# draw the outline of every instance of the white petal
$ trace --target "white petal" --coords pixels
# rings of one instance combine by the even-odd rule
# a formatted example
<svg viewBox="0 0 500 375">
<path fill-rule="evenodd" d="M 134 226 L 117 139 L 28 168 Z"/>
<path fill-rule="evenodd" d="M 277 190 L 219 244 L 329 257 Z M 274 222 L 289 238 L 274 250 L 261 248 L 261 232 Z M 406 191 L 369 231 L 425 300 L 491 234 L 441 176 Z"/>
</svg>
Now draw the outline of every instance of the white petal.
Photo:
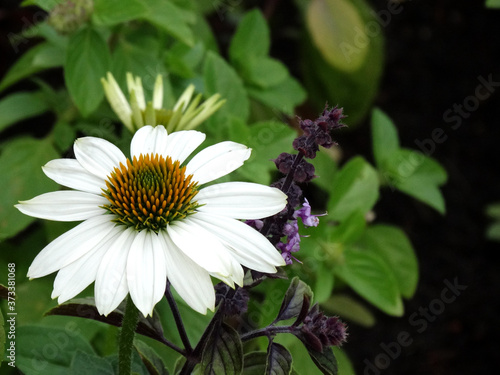
<svg viewBox="0 0 500 375">
<path fill-rule="evenodd" d="M 50 161 L 44 166 L 42 168 L 45 174 L 50 178 L 61 185 L 78 190 L 96 194 L 99 194 L 103 191 L 100 189 L 106 189 L 106 185 L 103 179 L 97 177 L 89 172 L 84 168 L 80 164 L 76 159 L 57 159 Z"/>
<path fill-rule="evenodd" d="M 30 216 L 49 220 L 62 221 L 77 221 L 84 220 L 99 215 L 105 214 L 105 210 L 99 206 L 110 203 L 105 197 L 85 192 L 64 190 L 66 191 L 60 191 L 45 193 L 27 201 L 21 201 L 16 207 L 23 213 Z"/>
<path fill-rule="evenodd" d="M 126 77 L 128 90 L 130 96 L 134 91 L 139 106 L 142 111 L 146 108 L 145 98 L 143 90 L 142 82 L 140 77 L 135 77 L 135 80 L 131 73 L 127 73 Z"/>
<path fill-rule="evenodd" d="M 175 244 L 191 259 L 210 273 L 221 275 L 221 277 L 231 277 L 239 274 L 239 270 L 235 269 L 235 261 L 227 249 L 218 238 L 214 236 L 209 232 L 188 218 L 182 221 L 176 222 L 174 224 L 167 226 L 167 233 Z"/>
<path fill-rule="evenodd" d="M 132 118 L 131 120 L 132 111 L 130 106 L 128 102 L 115 79 L 114 78 L 111 73 L 107 73 L 108 82 L 103 77 L 101 80 L 104 88 L 105 94 L 113 110 L 124 124 L 130 131 L 133 131 Z"/>
<path fill-rule="evenodd" d="M 201 205 L 197 210 L 201 212 L 211 213 L 233 218 L 244 219 L 258 219 L 267 217 L 278 213 L 286 206 L 287 196 L 283 192 L 276 188 L 253 183 L 239 182 L 227 182 L 209 186 L 204 188 L 199 191 L 196 197 L 196 201 Z"/>
<path fill-rule="evenodd" d="M 75 155 L 77 160 L 87 171 L 104 180 L 107 180 L 107 176 L 113 171 L 115 167 L 119 167 L 120 163 L 126 165 L 126 157 L 118 147 L 111 143 L 103 139 L 94 137 L 84 137 L 76 140 L 74 146 Z"/>
<path fill-rule="evenodd" d="M 127 264 L 128 254 L 134 238 L 137 232 L 130 228 L 128 228 L 119 235 L 106 252 L 102 259 L 96 275 L 95 286 L 95 298 L 96 306 L 100 314 L 107 315 L 115 309 L 121 303 L 128 293 L 126 270 Z"/>
<path fill-rule="evenodd" d="M 127 278 L 128 288 L 133 301 L 137 308 L 142 312 L 144 316 L 152 315 L 154 306 L 163 296 L 165 291 L 167 275 L 167 270 L 165 264 L 164 250 L 165 244 L 153 231 L 144 230 L 136 235 L 129 252 L 127 263 Z"/>
<path fill-rule="evenodd" d="M 142 154 L 144 155 L 149 154 L 158 154 L 166 157 L 167 137 L 167 130 L 161 125 L 154 127 L 148 125 L 141 128 L 135 133 L 131 143 L 131 157 L 138 157 Z"/>
<path fill-rule="evenodd" d="M 162 109 L 163 105 L 163 79 L 161 74 L 159 74 L 156 79 L 153 94 L 153 107 L 156 109 Z"/>
<path fill-rule="evenodd" d="M 36 278 L 48 275 L 64 267 L 78 259 L 90 251 L 108 236 L 115 224 L 111 222 L 112 215 L 100 215 L 86 220 L 57 238 L 45 247 L 35 258 L 28 271 L 28 278 Z"/>
<path fill-rule="evenodd" d="M 190 259 L 178 248 L 164 231 L 160 231 L 159 235 L 165 243 L 164 253 L 168 279 L 177 292 L 189 306 L 199 313 L 206 314 L 207 308 L 213 311 L 215 307 L 215 292 L 208 272 Z"/>
<path fill-rule="evenodd" d="M 275 266 L 284 266 L 285 262 L 278 250 L 260 233 L 246 224 L 231 218 L 203 213 L 200 212 L 193 216 L 192 220 L 196 222 L 212 233 L 213 233 L 226 243 L 238 262 L 247 267 L 261 272 L 272 273 L 276 272 Z"/>
<path fill-rule="evenodd" d="M 61 269 L 58 273 L 54 281 L 54 287 L 51 298 L 59 297 L 57 302 L 60 304 L 74 297 L 82 291 L 95 280 L 97 272 L 103 257 L 107 250 L 116 239 L 119 234 L 123 231 L 124 226 L 116 226 L 107 237 L 107 240 L 103 240 L 100 245 L 97 246 L 80 258 Z"/>
<path fill-rule="evenodd" d="M 186 173 L 195 175 L 193 180 L 201 184 L 211 181 L 228 174 L 241 166 L 250 156 L 252 150 L 241 144 L 227 141 L 207 147 L 194 156 L 191 161 L 187 164 Z"/>
<path fill-rule="evenodd" d="M 205 134 L 197 131 L 178 131 L 170 134 L 168 140 L 167 145 L 166 152 L 174 161 L 177 160 L 182 164 L 190 154 L 205 140 L 206 136 Z"/>
</svg>

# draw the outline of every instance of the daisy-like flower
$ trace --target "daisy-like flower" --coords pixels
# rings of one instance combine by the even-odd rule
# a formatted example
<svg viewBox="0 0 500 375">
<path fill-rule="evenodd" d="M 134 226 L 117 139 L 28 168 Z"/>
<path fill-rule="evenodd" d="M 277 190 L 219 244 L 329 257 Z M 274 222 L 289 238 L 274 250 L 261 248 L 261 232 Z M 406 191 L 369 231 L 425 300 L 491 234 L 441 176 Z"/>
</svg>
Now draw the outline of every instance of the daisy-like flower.
<svg viewBox="0 0 500 375">
<path fill-rule="evenodd" d="M 101 81 L 104 87 L 105 95 L 113 110 L 126 127 L 133 132 L 147 124 L 152 125 L 163 124 L 169 132 L 194 129 L 215 112 L 225 103 L 225 100 L 220 100 L 220 94 L 215 94 L 199 105 L 203 95 L 199 94 L 193 98 L 195 88 L 194 85 L 189 85 L 171 110 L 162 108 L 163 102 L 163 80 L 161 75 L 157 76 L 153 92 L 153 100 L 146 103 L 142 82 L 140 77 L 134 77 L 131 73 L 127 73 L 127 84 L 130 101 L 128 101 L 111 73 L 107 72 L 107 80 L 103 77 Z"/>
<path fill-rule="evenodd" d="M 275 273 L 276 267 L 286 264 L 280 254 L 264 236 L 238 219 L 259 219 L 279 213 L 286 205 L 286 195 L 278 189 L 253 183 L 233 182 L 204 185 L 239 168 L 249 157 L 251 150 L 245 146 L 234 142 L 222 142 L 206 148 L 196 154 L 186 164 L 186 160 L 205 139 L 205 134 L 197 131 L 181 131 L 169 134 L 162 125 L 155 127 L 145 126 L 138 130 L 132 138 L 129 159 L 114 145 L 100 138 L 86 137 L 77 139 L 74 146 L 76 159 L 58 159 L 50 161 L 43 168 L 46 175 L 61 185 L 74 189 L 45 193 L 15 206 L 23 213 L 38 218 L 60 221 L 84 221 L 47 245 L 35 258 L 27 273 L 30 278 L 42 277 L 57 271 L 52 296 L 61 303 L 74 297 L 95 281 L 95 300 L 98 311 L 105 315 L 113 311 L 129 293 L 134 303 L 144 316 L 151 315 L 154 307 L 164 294 L 167 278 L 178 293 L 193 309 L 201 313 L 214 309 L 215 295 L 210 276 L 214 276 L 231 286 L 243 284 L 243 266 L 265 273 Z"/>
</svg>

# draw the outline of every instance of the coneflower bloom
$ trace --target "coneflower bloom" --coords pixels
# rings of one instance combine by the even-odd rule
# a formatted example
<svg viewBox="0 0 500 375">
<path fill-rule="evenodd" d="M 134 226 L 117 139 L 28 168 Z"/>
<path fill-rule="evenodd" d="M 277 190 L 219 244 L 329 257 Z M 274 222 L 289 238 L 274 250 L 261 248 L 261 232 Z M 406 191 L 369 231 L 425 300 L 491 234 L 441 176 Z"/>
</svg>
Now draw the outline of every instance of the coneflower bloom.
<svg viewBox="0 0 500 375">
<path fill-rule="evenodd" d="M 129 159 L 113 144 L 100 138 L 88 137 L 76 139 L 74 146 L 76 159 L 54 159 L 43 167 L 45 174 L 54 181 L 71 189 L 45 193 L 15 206 L 22 212 L 33 217 L 58 221 L 84 221 L 47 245 L 35 258 L 27 273 L 30 278 L 42 277 L 57 271 L 52 296 L 61 303 L 74 297 L 95 281 L 95 300 L 98 311 L 107 316 L 129 293 L 136 307 L 146 316 L 151 315 L 154 307 L 164 294 L 167 279 L 189 306 L 201 313 L 214 309 L 215 295 L 210 276 L 214 276 L 231 286 L 242 285 L 244 274 L 242 266 L 261 272 L 274 273 L 277 267 L 285 264 L 281 255 L 264 235 L 237 219 L 253 220 L 271 216 L 281 211 L 286 206 L 286 195 L 276 188 L 245 182 L 229 182 L 205 185 L 237 169 L 249 158 L 251 151 L 246 146 L 232 142 L 222 142 L 203 149 L 186 162 L 188 158 L 205 139 L 205 134 L 197 131 L 181 131 L 170 134 L 160 125 L 155 127 L 145 126 L 139 129 L 132 139 Z"/>
</svg>

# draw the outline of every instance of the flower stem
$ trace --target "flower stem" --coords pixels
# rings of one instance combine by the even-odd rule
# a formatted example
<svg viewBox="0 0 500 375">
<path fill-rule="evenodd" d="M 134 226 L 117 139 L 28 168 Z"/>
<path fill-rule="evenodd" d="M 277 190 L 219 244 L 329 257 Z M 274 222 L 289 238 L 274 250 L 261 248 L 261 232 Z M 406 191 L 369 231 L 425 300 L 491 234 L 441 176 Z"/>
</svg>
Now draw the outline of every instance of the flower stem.
<svg viewBox="0 0 500 375">
<path fill-rule="evenodd" d="M 138 311 L 129 294 L 127 298 L 125 312 L 122 323 L 122 326 L 119 337 L 119 361 L 118 365 L 119 369 L 119 375 L 130 375 L 131 371 L 131 361 L 132 357 L 133 341 L 138 320 Z"/>
<path fill-rule="evenodd" d="M 181 339 L 185 348 L 186 354 L 189 355 L 193 350 L 186 332 L 179 310 L 176 302 L 171 292 L 170 287 L 170 283 L 167 279 L 167 287 L 166 285 L 165 295 L 173 314 L 176 325 Z"/>
<path fill-rule="evenodd" d="M 247 341 L 254 338 L 262 336 L 271 336 L 280 333 L 292 333 L 298 330 L 298 328 L 293 326 L 269 326 L 264 328 L 258 329 L 244 334 L 240 337 L 242 341 Z"/>
</svg>

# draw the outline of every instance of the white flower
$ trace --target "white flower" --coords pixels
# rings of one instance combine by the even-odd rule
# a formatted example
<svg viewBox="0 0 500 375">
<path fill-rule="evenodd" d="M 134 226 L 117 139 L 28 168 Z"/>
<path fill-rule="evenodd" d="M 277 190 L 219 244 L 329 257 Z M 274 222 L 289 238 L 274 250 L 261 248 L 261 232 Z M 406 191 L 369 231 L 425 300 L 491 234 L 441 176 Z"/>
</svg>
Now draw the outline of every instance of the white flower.
<svg viewBox="0 0 500 375">
<path fill-rule="evenodd" d="M 193 98 L 195 86 L 190 84 L 185 90 L 172 109 L 165 109 L 162 107 L 163 103 L 163 79 L 161 75 L 157 76 L 153 92 L 153 100 L 146 103 L 142 82 L 140 77 L 134 77 L 131 73 L 127 73 L 127 86 L 130 99 L 130 103 L 126 98 L 112 74 L 107 72 L 107 81 L 104 77 L 101 80 L 105 93 L 105 95 L 113 110 L 128 129 L 133 132 L 147 124 L 155 126 L 159 124 L 164 125 L 169 132 L 194 129 L 215 112 L 225 103 L 225 100 L 220 100 L 220 94 L 213 95 L 201 104 L 202 95 L 200 94 Z"/>
<path fill-rule="evenodd" d="M 46 193 L 16 205 L 21 212 L 34 217 L 59 221 L 84 221 L 47 245 L 35 258 L 27 273 L 30 278 L 42 277 L 57 271 L 52 296 L 61 303 L 76 296 L 95 280 L 95 300 L 98 311 L 105 315 L 110 314 L 129 293 L 138 309 L 146 316 L 151 314 L 155 305 L 164 295 L 167 279 L 189 306 L 201 313 L 214 309 L 215 299 L 211 275 L 232 286 L 243 283 L 243 266 L 262 272 L 272 273 L 285 262 L 280 254 L 264 236 L 238 219 L 257 219 L 273 215 L 281 211 L 286 203 L 286 195 L 277 189 L 253 183 L 231 182 L 202 186 L 239 168 L 250 155 L 251 150 L 243 145 L 231 142 L 222 142 L 206 148 L 184 163 L 188 157 L 205 139 L 205 134 L 197 131 L 180 131 L 169 135 L 163 126 L 144 126 L 136 132 L 132 140 L 129 159 L 114 145 L 100 138 L 88 137 L 77 139 L 74 146 L 76 159 L 58 159 L 50 161 L 43 168 L 46 175 L 60 184 L 73 189 Z"/>
</svg>

